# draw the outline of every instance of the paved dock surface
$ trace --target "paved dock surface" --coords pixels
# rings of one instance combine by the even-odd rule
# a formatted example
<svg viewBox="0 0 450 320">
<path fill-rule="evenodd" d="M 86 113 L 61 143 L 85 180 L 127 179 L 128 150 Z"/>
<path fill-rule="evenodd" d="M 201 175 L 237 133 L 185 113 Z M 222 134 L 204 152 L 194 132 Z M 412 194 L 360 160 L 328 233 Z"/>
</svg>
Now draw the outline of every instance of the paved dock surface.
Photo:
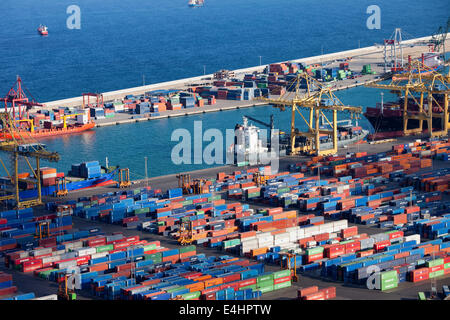
<svg viewBox="0 0 450 320">
<path fill-rule="evenodd" d="M 361 286 L 350 285 L 324 278 L 314 273 L 308 273 L 304 275 L 300 273 L 300 281 L 287 288 L 264 294 L 261 300 L 277 300 L 296 299 L 298 288 L 316 285 L 321 288 L 331 286 L 337 286 L 337 300 L 417 300 L 417 291 L 430 292 L 430 281 L 415 283 L 408 282 L 400 283 L 398 288 L 385 292 L 377 290 L 369 290 Z M 175 239 L 136 230 L 129 230 L 119 226 L 96 221 L 92 221 L 73 216 L 73 225 L 75 229 L 87 227 L 99 227 L 104 233 L 123 232 L 125 236 L 139 235 L 141 239 L 152 241 L 157 240 L 161 241 L 161 246 L 171 248 L 180 248 Z M 57 284 L 35 277 L 31 274 L 25 274 L 21 272 L 5 268 L 3 262 L 0 262 L 0 270 L 13 274 L 14 284 L 19 287 L 20 292 L 35 292 L 36 296 L 42 296 L 56 293 L 58 288 Z M 367 151 L 371 153 L 390 150 L 394 144 L 411 142 L 415 138 L 403 137 L 394 142 L 384 144 L 372 145 L 365 144 L 354 146 L 340 153 L 351 151 Z M 148 179 L 148 184 L 154 188 L 159 188 L 163 190 L 177 186 L 176 174 Z M 194 171 L 190 173 L 192 177 L 215 177 L 217 173 L 223 171 L 230 173 L 241 168 L 228 166 Z M 65 200 L 107 192 L 120 190 L 113 187 L 106 187 L 80 191 L 71 193 Z M 360 233 L 373 234 L 386 231 L 389 229 L 381 229 L 375 226 L 369 226 L 349 223 L 350 226 L 357 225 Z M 297 157 L 285 157 L 280 160 L 280 170 L 285 170 L 290 163 L 297 163 L 308 158 L 299 156 Z M 212 248 L 197 246 L 197 252 L 217 256 L 231 254 Z M 445 276 L 437 279 L 438 291 L 445 285 L 450 285 L 450 276 Z M 79 299 L 98 299 L 88 291 L 77 292 Z M 440 161 L 433 161 L 433 168 L 448 167 L 447 163 Z M 266 271 L 275 271 L 281 268 L 277 265 L 266 264 Z M 270 206 L 256 203 L 248 202 L 253 209 Z M 147 181 L 139 181 L 134 187 L 146 185 Z M 226 200 L 227 204 L 238 200 Z M 62 200 L 60 199 L 48 198 L 47 200 Z M 444 200 L 449 200 L 447 195 Z"/>
</svg>

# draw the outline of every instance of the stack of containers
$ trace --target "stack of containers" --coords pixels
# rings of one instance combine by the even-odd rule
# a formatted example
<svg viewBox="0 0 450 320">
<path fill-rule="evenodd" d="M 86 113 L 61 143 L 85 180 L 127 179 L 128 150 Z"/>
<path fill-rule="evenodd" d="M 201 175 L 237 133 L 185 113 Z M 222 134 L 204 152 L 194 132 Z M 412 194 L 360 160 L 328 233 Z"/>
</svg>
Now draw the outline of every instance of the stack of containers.
<svg viewBox="0 0 450 320">
<path fill-rule="evenodd" d="M 301 300 L 327 300 L 332 299 L 336 297 L 336 287 L 329 287 L 318 290 L 320 289 L 316 286 L 312 286 L 312 287 L 303 288 L 298 290 L 298 299 Z"/>
<path fill-rule="evenodd" d="M 13 282 L 12 275 L 1 272 L 0 273 L 0 299 L 1 299 L 5 296 L 13 294 L 18 291 L 17 290 L 17 286 L 13 286 Z"/>
<path fill-rule="evenodd" d="M 54 168 L 45 167 L 40 169 L 41 181 L 42 186 L 46 187 L 47 186 L 52 186 L 56 184 L 57 170 Z"/>
<path fill-rule="evenodd" d="M 105 118 L 105 112 L 103 108 L 90 108 L 90 113 L 91 117 L 95 117 L 95 119 L 101 119 Z"/>
<path fill-rule="evenodd" d="M 96 178 L 100 177 L 101 175 L 101 167 L 98 161 L 91 161 L 89 162 L 85 162 L 81 164 L 80 169 L 80 176 L 87 179 Z"/>
<path fill-rule="evenodd" d="M 183 96 L 181 97 L 180 98 L 180 102 L 183 106 L 183 108 L 193 108 L 195 105 L 195 98 L 191 96 Z"/>
<path fill-rule="evenodd" d="M 135 113 L 138 114 L 145 114 L 150 112 L 150 106 L 149 102 L 142 102 L 138 104 L 136 104 Z"/>
</svg>

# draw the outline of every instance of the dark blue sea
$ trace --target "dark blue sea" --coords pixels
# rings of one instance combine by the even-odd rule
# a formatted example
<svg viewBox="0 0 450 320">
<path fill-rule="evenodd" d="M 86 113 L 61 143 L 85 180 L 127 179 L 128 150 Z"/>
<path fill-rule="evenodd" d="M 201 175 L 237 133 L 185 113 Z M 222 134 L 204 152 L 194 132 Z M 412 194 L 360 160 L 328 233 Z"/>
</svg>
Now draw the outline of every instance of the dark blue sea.
<svg viewBox="0 0 450 320">
<path fill-rule="evenodd" d="M 415 0 L 400 0 L 396 1 L 336 0 L 309 1 L 305 0 L 206 0 L 203 8 L 189 8 L 186 0 L 147 1 L 129 0 L 1 0 L 0 5 L 0 95 L 5 94 L 13 84 L 17 75 L 21 76 L 26 87 L 33 97 L 42 102 L 79 96 L 83 91 L 102 92 L 137 86 L 147 84 L 202 75 L 205 67 L 208 74 L 221 69 L 234 69 L 258 65 L 261 59 L 263 64 L 316 55 L 368 46 L 381 42 L 392 34 L 396 27 L 401 27 L 406 39 L 430 35 L 446 22 L 449 12 L 448 0 L 419 1 Z M 178 128 L 192 130 L 194 121 L 202 119 L 204 129 L 215 128 L 222 130 L 233 127 L 245 113 L 268 121 L 269 114 L 274 112 L 277 127 L 287 130 L 289 114 L 269 107 L 263 107 L 101 128 L 82 134 L 42 140 L 49 148 L 60 153 L 62 158 L 58 164 L 47 164 L 68 172 L 71 164 L 89 160 L 100 160 L 103 164 L 106 156 L 112 165 L 119 164 L 135 173 L 134 178 L 144 174 L 144 157 L 148 156 L 150 177 L 206 167 L 206 165 L 174 165 L 170 160 L 171 151 L 176 142 L 169 141 L 172 131 Z M 380 100 L 380 92 L 374 89 L 359 88 L 337 93 L 345 104 L 372 106 Z M 366 27 L 367 7 L 374 4 L 381 8 L 381 29 L 370 30 Z M 66 22 L 69 16 L 66 11 L 69 5 L 78 5 L 81 10 L 81 29 L 67 29 Z M 50 35 L 42 38 L 36 30 L 40 23 L 48 25 Z M 370 124 L 364 119 L 359 122 L 367 129 L 371 129 Z M 385 99 L 394 98 L 385 93 Z"/>
</svg>

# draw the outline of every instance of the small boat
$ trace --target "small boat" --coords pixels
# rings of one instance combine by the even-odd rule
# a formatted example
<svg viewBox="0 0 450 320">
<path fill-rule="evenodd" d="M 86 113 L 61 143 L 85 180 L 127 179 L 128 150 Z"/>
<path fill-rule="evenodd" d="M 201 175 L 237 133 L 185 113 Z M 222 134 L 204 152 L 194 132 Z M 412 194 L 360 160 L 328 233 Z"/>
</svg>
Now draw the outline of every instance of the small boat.
<svg viewBox="0 0 450 320">
<path fill-rule="evenodd" d="M 202 7 L 204 4 L 204 0 L 189 0 L 188 5 L 190 7 Z"/>
<path fill-rule="evenodd" d="M 47 26 L 43 25 L 40 25 L 38 29 L 39 34 L 43 36 L 49 35 L 48 34 L 48 30 Z"/>
</svg>

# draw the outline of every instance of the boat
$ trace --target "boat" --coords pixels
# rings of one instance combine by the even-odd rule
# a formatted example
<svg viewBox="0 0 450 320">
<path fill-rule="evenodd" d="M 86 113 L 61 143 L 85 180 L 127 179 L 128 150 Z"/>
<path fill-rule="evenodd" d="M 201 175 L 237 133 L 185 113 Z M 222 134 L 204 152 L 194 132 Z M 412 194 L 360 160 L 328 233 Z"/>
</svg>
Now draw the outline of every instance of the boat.
<svg viewBox="0 0 450 320">
<path fill-rule="evenodd" d="M 42 108 L 43 105 L 27 97 L 20 77 L 18 77 L 15 84 L 5 96 L 6 97 L 0 99 L 0 106 L 1 110 L 10 115 L 13 120 L 15 127 L 14 134 L 6 128 L 0 128 L 0 139 L 9 140 L 13 138 L 36 139 L 55 136 L 82 132 L 94 128 L 96 123 L 91 120 L 88 109 L 79 110 L 75 113 L 68 113 L 64 110 L 49 111 L 41 109 L 30 114 L 30 110 L 34 107 Z M 75 118 L 75 121 L 69 123 L 69 118 Z"/>
<path fill-rule="evenodd" d="M 234 165 L 241 166 L 252 164 L 263 164 L 269 160 L 268 156 L 275 156 L 277 151 L 271 149 L 271 143 L 273 138 L 278 138 L 278 156 L 284 156 L 290 152 L 290 135 L 280 131 L 278 137 L 274 137 L 273 126 L 270 126 L 270 134 L 263 135 L 261 129 L 255 126 L 248 121 L 244 115 L 242 124 L 236 124 L 235 129 L 235 143 L 228 148 L 227 153 L 227 157 L 234 156 Z M 361 143 L 368 135 L 369 131 L 364 129 L 356 123 L 356 125 L 352 125 L 352 120 L 342 120 L 338 122 L 337 130 L 338 132 L 338 148 L 344 148 L 349 145 Z M 332 138 L 326 134 L 320 135 L 320 149 L 333 149 L 333 143 Z M 296 146 L 301 146 L 307 144 L 306 138 L 296 138 Z M 322 117 L 322 123 L 320 128 L 326 130 L 330 130 Z M 258 122 L 263 124 L 262 120 Z"/>
<path fill-rule="evenodd" d="M 360 126 L 359 126 L 357 120 L 355 125 L 351 122 L 353 121 L 349 119 L 347 120 L 341 120 L 337 122 L 337 145 L 338 149 L 348 147 L 349 145 L 362 143 L 367 136 L 369 135 L 369 131 L 364 129 Z M 327 134 L 320 134 L 320 150 L 328 150 L 333 148 L 333 138 Z M 290 135 L 282 135 L 280 138 L 280 145 L 286 145 L 287 151 L 288 153 L 290 149 Z M 306 137 L 297 137 L 295 142 L 296 148 L 308 144 Z M 325 118 L 321 117 L 321 122 L 320 129 L 326 130 L 330 130 L 330 126 L 326 124 L 324 119 Z"/>
<path fill-rule="evenodd" d="M 32 139 L 36 139 L 50 137 L 67 134 L 78 133 L 91 129 L 95 127 L 95 122 L 90 122 L 85 124 L 77 124 L 67 125 L 67 128 L 61 127 L 55 127 L 48 129 L 42 128 L 37 130 L 35 129 L 32 133 L 28 130 L 19 130 L 13 133 L 15 139 L 21 137 L 25 139 L 29 138 Z M 8 132 L 2 131 L 4 132 L 0 132 L 0 139 L 12 140 L 12 135 Z"/>
<path fill-rule="evenodd" d="M 188 5 L 190 7 L 202 7 L 204 4 L 204 0 L 189 0 Z"/>
<path fill-rule="evenodd" d="M 272 141 L 271 137 L 274 133 L 270 129 L 270 136 L 266 135 L 263 135 L 261 129 L 251 124 L 246 116 L 243 116 L 242 124 L 236 124 L 235 129 L 235 137 L 234 142 L 227 150 L 227 157 L 233 159 L 235 165 L 240 166 L 262 164 L 267 164 L 269 154 L 271 150 L 270 141 Z M 280 153 L 287 154 L 283 153 L 280 149 Z"/>
<path fill-rule="evenodd" d="M 373 126 L 375 133 L 368 136 L 369 140 L 392 138 L 403 136 L 403 131 L 404 127 L 403 120 L 403 113 L 405 102 L 404 96 L 400 96 L 396 101 L 382 102 L 377 102 L 375 107 L 367 107 L 364 115 Z M 420 74 L 424 75 L 433 72 L 440 71 L 444 66 L 443 62 L 438 53 L 429 52 L 423 54 L 419 59 L 427 69 L 426 71 L 421 70 Z M 408 75 L 411 71 L 407 70 L 396 71 L 392 78 L 394 81 L 408 80 Z M 410 97 L 407 103 L 407 111 L 412 114 L 419 112 L 419 105 Z M 408 122 L 408 129 L 419 127 L 419 120 L 410 119 Z M 434 99 L 442 106 L 444 102 L 444 95 L 434 95 Z M 433 121 L 433 127 L 440 127 L 440 120 L 436 118 Z M 434 106 L 432 112 L 437 113 L 441 112 L 440 108 Z M 422 129 L 427 132 L 428 124 L 425 120 Z M 423 107 L 426 112 L 428 105 L 425 101 Z M 415 100 L 420 102 L 420 97 L 416 95 Z M 438 88 L 439 84 L 435 84 L 436 90 L 443 90 Z M 417 70 L 412 70 L 413 73 L 417 73 Z"/>
<path fill-rule="evenodd" d="M 77 177 L 70 171 L 65 177 L 66 183 L 66 187 L 67 191 L 75 191 L 93 188 L 96 187 L 108 186 L 118 184 L 114 179 L 118 173 L 119 167 L 108 167 L 110 168 L 101 167 L 101 172 L 98 176 L 90 178 L 83 178 Z M 22 190 L 18 193 L 21 199 L 28 199 L 37 197 L 37 190 L 34 186 L 32 189 L 27 189 L 26 185 L 22 184 L 21 187 Z M 41 184 L 41 190 L 42 196 L 53 196 L 57 189 L 56 183 L 55 185 L 46 186 Z M 0 179 L 2 186 L 7 184 L 11 182 L 10 178 L 4 177 Z"/>
<path fill-rule="evenodd" d="M 43 36 L 49 35 L 48 34 L 48 27 L 44 25 L 40 25 L 38 29 L 37 29 L 39 34 Z"/>
</svg>

